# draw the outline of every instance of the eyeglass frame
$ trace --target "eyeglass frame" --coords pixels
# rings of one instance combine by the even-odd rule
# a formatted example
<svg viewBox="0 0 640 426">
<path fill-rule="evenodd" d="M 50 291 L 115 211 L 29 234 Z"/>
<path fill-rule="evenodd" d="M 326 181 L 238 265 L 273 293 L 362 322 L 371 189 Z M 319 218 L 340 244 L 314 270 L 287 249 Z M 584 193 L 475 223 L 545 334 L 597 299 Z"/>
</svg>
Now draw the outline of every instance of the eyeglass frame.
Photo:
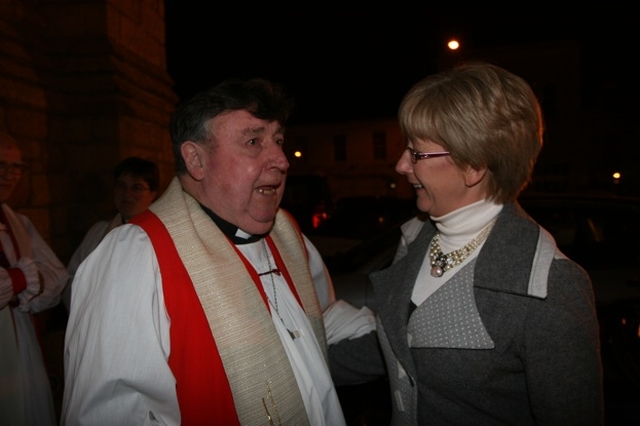
<svg viewBox="0 0 640 426">
<path fill-rule="evenodd" d="M 129 191 L 136 195 L 141 195 L 147 191 L 151 191 L 151 188 L 148 186 L 144 186 L 144 187 L 139 184 L 135 184 L 129 185 L 121 181 L 117 180 L 114 184 L 114 191 L 120 193 L 125 193 Z"/>
<path fill-rule="evenodd" d="M 0 164 L 0 174 L 5 174 L 9 172 L 13 174 L 21 174 L 29 170 L 29 166 L 24 163 L 8 163 L 2 161 Z"/>
<path fill-rule="evenodd" d="M 407 145 L 405 149 L 409 151 L 410 157 L 412 164 L 416 164 L 420 160 L 429 158 L 433 158 L 450 155 L 452 154 L 449 151 L 431 152 L 422 152 L 416 151 L 412 148 Z"/>
</svg>

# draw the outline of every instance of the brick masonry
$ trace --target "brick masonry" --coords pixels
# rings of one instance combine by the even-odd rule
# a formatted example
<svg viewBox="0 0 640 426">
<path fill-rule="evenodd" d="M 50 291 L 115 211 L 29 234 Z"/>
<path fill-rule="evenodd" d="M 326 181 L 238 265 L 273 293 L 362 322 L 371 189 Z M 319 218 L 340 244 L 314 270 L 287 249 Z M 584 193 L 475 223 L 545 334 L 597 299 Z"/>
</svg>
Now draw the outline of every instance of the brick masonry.
<svg viewBox="0 0 640 426">
<path fill-rule="evenodd" d="M 173 82 L 167 73 L 165 43 L 164 0 L 92 0 L 65 2 L 42 0 L 0 0 L 0 130 L 8 133 L 21 143 L 24 159 L 30 166 L 9 203 L 17 210 L 28 216 L 65 265 L 90 226 L 98 220 L 111 217 L 114 213 L 111 192 L 111 170 L 123 158 L 134 155 L 152 159 L 160 165 L 162 191 L 173 175 L 173 162 L 168 122 L 178 100 L 172 89 Z M 45 358 L 49 370 L 56 408 L 60 410 L 64 387 L 63 350 L 66 310 L 60 306 L 35 315 L 40 328 Z"/>
<path fill-rule="evenodd" d="M 67 2 L 0 0 L 0 129 L 10 134 L 21 143 L 25 160 L 31 166 L 11 202 L 16 209 L 28 215 L 64 263 L 67 261 L 87 230 L 96 221 L 113 215 L 111 196 L 111 169 L 125 156 L 136 155 L 152 159 L 160 165 L 163 189 L 174 174 L 170 139 L 167 129 L 170 115 L 178 102 L 166 67 L 164 2 L 160 0 L 94 0 Z"/>
</svg>

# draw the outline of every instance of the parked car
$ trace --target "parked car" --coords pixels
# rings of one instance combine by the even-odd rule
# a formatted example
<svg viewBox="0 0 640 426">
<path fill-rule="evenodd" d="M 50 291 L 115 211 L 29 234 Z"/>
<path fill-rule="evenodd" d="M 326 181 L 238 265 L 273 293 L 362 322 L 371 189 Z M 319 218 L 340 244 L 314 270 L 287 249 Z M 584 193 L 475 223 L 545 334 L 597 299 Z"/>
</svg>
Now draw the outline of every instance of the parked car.
<svg viewBox="0 0 640 426">
<path fill-rule="evenodd" d="M 586 269 L 592 281 L 600 325 L 604 375 L 609 380 L 625 383 L 629 382 L 640 390 L 640 244 L 640 198 L 599 195 L 555 195 L 533 194 L 520 198 L 521 205 L 529 214 L 552 234 L 563 253 Z"/>
<path fill-rule="evenodd" d="M 415 200 L 384 196 L 356 196 L 342 198 L 336 203 L 336 207 L 332 214 L 317 227 L 309 231 L 307 235 L 324 258 L 333 257 L 345 252 L 362 242 L 384 231 L 399 225 L 417 214 Z"/>
<path fill-rule="evenodd" d="M 602 304 L 640 296 L 640 247 L 637 242 L 640 238 L 640 199 L 627 197 L 564 195 L 556 195 L 532 194 L 520 199 L 521 205 L 531 216 L 554 236 L 557 244 L 564 254 L 587 269 L 593 281 L 596 299 Z"/>
<path fill-rule="evenodd" d="M 333 210 L 333 201 L 330 189 L 327 181 L 325 177 L 314 175 L 292 175 L 287 176 L 284 194 L 279 207 L 291 213 L 298 223 L 302 231 L 306 233 L 318 227 L 325 220 L 330 216 Z"/>
</svg>

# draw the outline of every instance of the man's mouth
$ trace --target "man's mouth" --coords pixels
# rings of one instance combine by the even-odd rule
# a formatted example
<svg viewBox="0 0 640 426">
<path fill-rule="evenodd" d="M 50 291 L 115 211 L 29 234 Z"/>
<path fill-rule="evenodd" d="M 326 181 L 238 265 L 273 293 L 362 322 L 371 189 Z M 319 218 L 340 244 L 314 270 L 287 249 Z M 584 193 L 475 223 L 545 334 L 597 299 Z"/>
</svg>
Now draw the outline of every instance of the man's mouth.
<svg viewBox="0 0 640 426">
<path fill-rule="evenodd" d="M 260 194 L 268 196 L 276 194 L 277 186 L 264 186 L 257 189 L 257 190 Z"/>
<path fill-rule="evenodd" d="M 418 183 L 414 184 L 413 185 L 414 189 L 422 189 L 423 187 L 423 185 Z"/>
</svg>

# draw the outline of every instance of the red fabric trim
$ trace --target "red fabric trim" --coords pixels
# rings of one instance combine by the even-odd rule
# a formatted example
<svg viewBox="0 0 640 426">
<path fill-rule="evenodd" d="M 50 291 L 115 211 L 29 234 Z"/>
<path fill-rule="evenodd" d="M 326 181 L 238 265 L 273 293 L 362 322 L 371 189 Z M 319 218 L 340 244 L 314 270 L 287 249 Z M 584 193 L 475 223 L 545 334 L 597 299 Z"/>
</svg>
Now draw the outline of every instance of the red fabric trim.
<svg viewBox="0 0 640 426">
<path fill-rule="evenodd" d="M 246 268 L 255 284 L 257 289 L 262 297 L 263 301 L 271 313 L 271 306 L 268 301 L 268 299 L 258 273 L 250 262 L 246 258 L 238 248 L 233 244 L 231 244 L 234 249 Z"/>
<path fill-rule="evenodd" d="M 239 425 L 238 419 L 229 383 L 216 345 L 203 310 L 188 274 L 167 229 L 158 217 L 149 210 L 133 218 L 131 222 L 142 227 L 150 238 L 160 267 L 166 309 L 171 320 L 170 334 L 171 342 L 171 350 L 168 363 L 176 379 L 176 388 L 182 419 L 182 425 L 201 425 L 205 424 L 226 425 Z"/>
<path fill-rule="evenodd" d="M 275 244 L 270 236 L 266 236 L 266 240 L 270 248 L 275 261 L 278 268 L 282 274 L 290 289 L 297 301 L 300 307 L 304 310 L 300 297 L 294 285 L 290 275 Z M 246 258 L 236 246 L 232 244 L 232 246 L 242 261 L 253 280 L 264 302 L 272 315 L 271 308 L 261 280 L 255 268 Z"/>
<path fill-rule="evenodd" d="M 19 268 L 8 268 L 7 271 L 11 280 L 11 282 L 14 294 L 19 294 L 27 288 L 27 283 L 26 278 L 23 271 Z"/>
<path fill-rule="evenodd" d="M 280 271 L 288 284 L 291 291 L 295 297 L 299 305 L 304 311 L 304 307 L 302 303 L 301 299 L 296 288 L 293 284 L 293 281 L 276 246 L 273 240 L 270 236 L 267 236 L 266 240 L 270 248 L 277 266 Z"/>
</svg>

